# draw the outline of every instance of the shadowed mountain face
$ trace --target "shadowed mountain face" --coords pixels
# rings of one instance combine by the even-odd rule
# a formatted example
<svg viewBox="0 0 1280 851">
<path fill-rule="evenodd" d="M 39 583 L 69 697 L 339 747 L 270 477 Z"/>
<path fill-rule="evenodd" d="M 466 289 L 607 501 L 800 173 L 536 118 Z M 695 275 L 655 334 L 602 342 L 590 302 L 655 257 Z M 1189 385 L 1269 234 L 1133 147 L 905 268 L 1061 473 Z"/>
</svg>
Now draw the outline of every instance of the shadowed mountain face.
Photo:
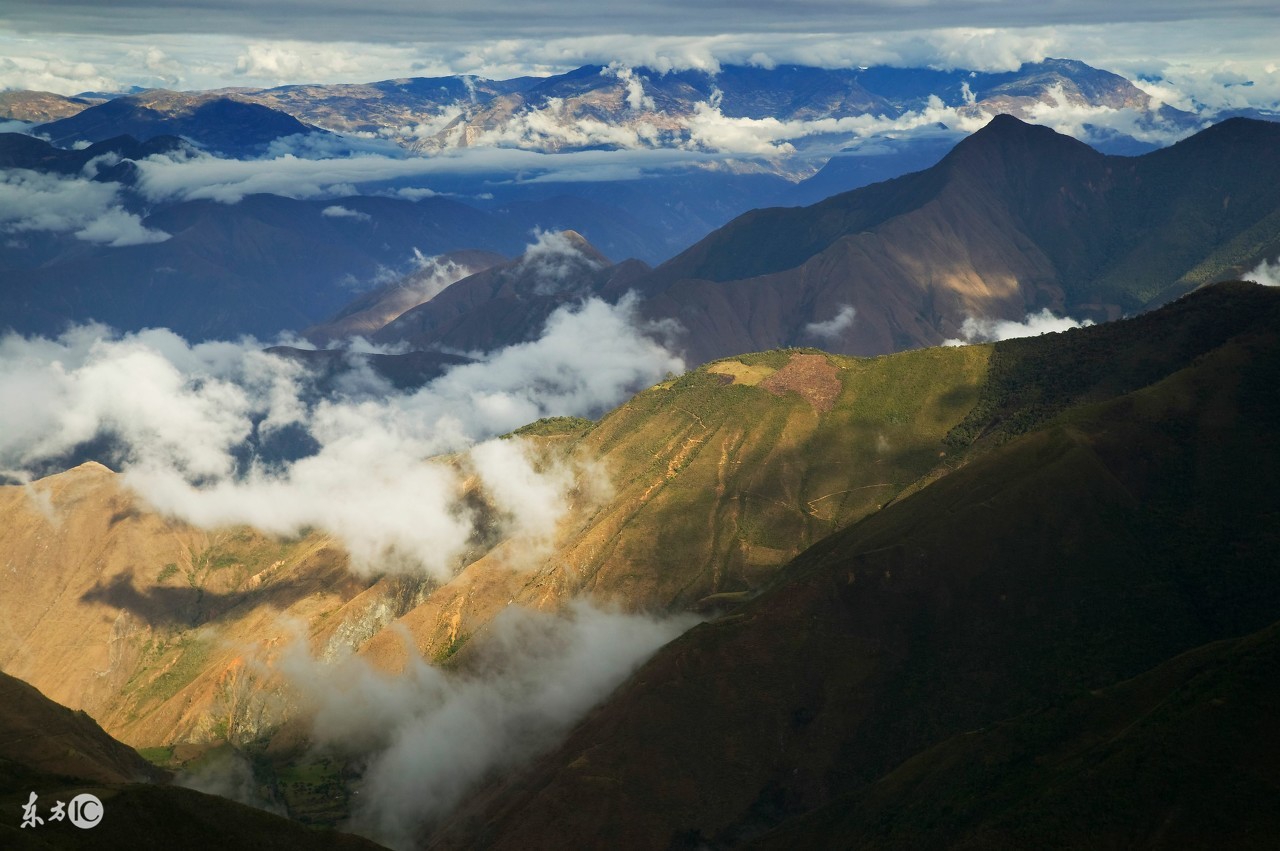
<svg viewBox="0 0 1280 851">
<path fill-rule="evenodd" d="M 329 321 L 305 330 L 304 336 L 318 344 L 359 336 L 369 338 L 404 313 L 433 298 L 456 281 L 506 262 L 507 258 L 491 252 L 462 251 L 423 261 L 420 268 L 396 280 L 365 293 L 340 311 Z"/>
<path fill-rule="evenodd" d="M 138 753 L 107 735 L 88 715 L 61 706 L 20 680 L 0 672 L 0 813 L 0 843 L 11 849 L 129 849 L 145 847 L 222 848 L 227 847 L 376 849 L 381 847 L 361 838 L 338 833 L 314 831 L 281 817 L 221 798 L 168 784 L 170 776 L 144 760 Z M 67 804 L 80 793 L 94 794 L 102 804 L 102 821 L 88 830 L 50 817 L 55 801 Z M 38 824 L 22 826 L 23 811 L 34 793 Z"/>
<path fill-rule="evenodd" d="M 98 783 L 158 782 L 167 778 L 166 774 L 149 763 L 130 748 L 110 737 L 85 713 L 72 711 L 51 701 L 29 684 L 0 671 L 0 758 L 48 775 L 76 777 Z"/>
<path fill-rule="evenodd" d="M 212 151 L 232 156 L 262 153 L 270 142 L 280 138 L 315 131 L 290 115 L 256 103 L 213 95 L 150 90 L 139 94 L 120 97 L 88 108 L 76 114 L 41 125 L 37 130 L 59 147 L 68 147 L 78 142 L 94 143 L 122 135 L 129 135 L 145 141 L 159 135 L 183 136 Z"/>
<path fill-rule="evenodd" d="M 1275 622 L 1280 611 L 1280 576 L 1275 569 L 1279 412 L 1273 379 L 1280 364 L 1280 298 L 1258 287 L 1231 285 L 1196 293 L 1130 328 L 1137 350 L 1096 328 L 997 346 L 977 411 L 1013 404 L 1022 414 L 992 416 L 1005 430 L 954 431 L 953 442 L 974 447 L 972 461 L 813 546 L 787 567 L 771 590 L 669 645 L 578 727 L 566 743 L 522 775 L 493 785 L 450 828 L 433 836 L 432 847 L 546 848 L 600 841 L 634 848 L 733 847 L 756 840 L 770 847 L 1001 847 L 1107 845 L 1196 846 L 1219 834 L 1250 848 L 1270 840 L 1275 823 L 1267 802 L 1280 785 L 1269 746 L 1253 750 L 1274 733 Z M 1160 327 L 1182 338 L 1181 323 L 1194 315 L 1215 317 L 1202 330 L 1218 329 L 1208 351 L 1180 369 L 1107 401 L 1053 409 L 1042 401 L 1075 393 L 1058 377 L 1070 372 L 1068 350 L 1080 343 L 1130 381 L 1146 369 L 1139 339 Z M 1060 366 L 1052 373 L 1017 366 L 1036 350 Z"/>
<path fill-rule="evenodd" d="M 549 316 L 559 307 L 571 305 L 607 289 L 622 289 L 650 269 L 647 265 L 634 259 L 615 265 L 574 230 L 555 233 L 542 233 L 525 254 L 513 261 L 486 269 L 452 284 L 426 302 L 405 311 L 371 336 L 378 343 L 403 343 L 418 349 L 437 346 L 464 351 L 485 351 L 538 338 Z"/>
<path fill-rule="evenodd" d="M 649 316 L 674 319 L 685 327 L 687 352 L 695 363 L 736 352 L 785 345 L 820 344 L 835 351 L 867 355 L 938 343 L 959 333 L 968 316 L 1017 320 L 1042 308 L 1079 318 L 1105 320 L 1163 303 L 1203 283 L 1236 275 L 1280 251 L 1280 211 L 1272 188 L 1280 178 L 1280 127 L 1236 118 L 1163 150 L 1136 158 L 1107 157 L 1068 137 L 1003 116 L 964 141 L 931 169 L 841 195 L 807 208 L 758 210 L 744 215 L 632 285 L 645 297 Z M 857 312 L 852 322 L 817 333 L 849 306 Z"/>
</svg>

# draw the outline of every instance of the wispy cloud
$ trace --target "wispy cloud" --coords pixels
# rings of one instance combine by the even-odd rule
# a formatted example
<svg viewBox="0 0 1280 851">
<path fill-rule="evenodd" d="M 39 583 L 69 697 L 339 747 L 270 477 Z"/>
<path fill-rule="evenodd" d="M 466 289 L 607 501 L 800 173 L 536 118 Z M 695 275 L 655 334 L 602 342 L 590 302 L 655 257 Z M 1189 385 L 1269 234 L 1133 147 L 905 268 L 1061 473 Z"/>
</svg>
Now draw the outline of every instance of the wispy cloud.
<svg viewBox="0 0 1280 851">
<path fill-rule="evenodd" d="M 856 316 L 856 311 L 853 306 L 846 304 L 840 306 L 835 315 L 826 320 L 813 322 L 806 325 L 803 330 L 804 335 L 819 338 L 826 341 L 837 341 L 853 326 Z"/>
<path fill-rule="evenodd" d="M 278 666 L 300 694 L 303 709 L 311 714 L 313 738 L 320 747 L 368 756 L 352 827 L 395 848 L 412 847 L 417 833 L 446 815 L 491 771 L 512 768 L 552 746 L 592 706 L 600 701 L 657 649 L 693 625 L 697 619 L 686 615 L 662 619 L 605 611 L 579 601 L 559 616 L 512 607 L 503 611 L 482 634 L 481 657 L 466 676 L 451 674 L 414 657 L 402 675 L 386 676 L 356 656 L 327 665 L 312 657 L 303 642 L 295 643 Z"/>
</svg>

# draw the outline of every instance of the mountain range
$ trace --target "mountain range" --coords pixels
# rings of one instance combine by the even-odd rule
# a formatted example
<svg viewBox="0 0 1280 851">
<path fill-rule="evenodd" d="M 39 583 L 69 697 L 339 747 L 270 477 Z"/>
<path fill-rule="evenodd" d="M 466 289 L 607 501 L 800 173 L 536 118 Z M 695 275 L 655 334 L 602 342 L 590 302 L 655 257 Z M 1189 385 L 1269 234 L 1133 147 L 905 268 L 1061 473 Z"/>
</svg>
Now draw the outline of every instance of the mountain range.
<svg viewBox="0 0 1280 851">
<path fill-rule="evenodd" d="M 1280 211 L 1270 187 L 1280 180 L 1280 128 L 1267 122 L 1233 118 L 1163 150 L 1136 157 L 1106 156 L 1069 137 L 1002 115 L 966 139 L 930 169 L 839 195 L 807 207 L 758 210 L 745 214 L 650 272 L 576 281 L 574 288 L 613 300 L 635 291 L 647 318 L 678 322 L 681 348 L 691 363 L 780 346 L 817 345 L 834 352 L 872 356 L 961 338 L 967 319 L 1019 321 L 1042 310 L 1087 321 L 1106 321 L 1154 307 L 1207 282 L 1235 277 L 1280 253 Z M 529 339 L 534 329 L 503 325 L 512 299 L 521 301 L 522 316 L 546 316 L 558 303 L 527 283 L 492 301 L 477 296 L 489 285 L 468 278 L 374 334 L 381 341 L 472 350 Z M 507 327 L 513 335 L 494 339 L 493 330 Z M 434 317 L 446 310 L 452 318 L 446 326 Z"/>
<path fill-rule="evenodd" d="M 1149 136 L 1184 134 L 1201 123 L 1195 115 L 1159 103 L 1124 77 L 1069 59 L 1048 59 L 1006 72 L 879 67 L 840 69 L 784 65 L 772 67 L 725 65 L 713 70 L 662 71 L 641 67 L 587 65 L 562 74 L 497 81 L 468 76 L 398 79 L 365 84 L 293 85 L 269 89 L 229 89 L 189 93 L 149 90 L 98 103 L 82 98 L 65 98 L 54 112 L 82 111 L 39 126 L 37 131 L 58 142 L 97 141 L 125 133 L 146 139 L 147 134 L 182 135 L 223 154 L 259 151 L 272 140 L 324 128 L 343 133 L 373 134 L 414 151 L 483 145 L 501 145 L 548 151 L 606 148 L 686 146 L 711 150 L 724 150 L 723 122 L 742 119 L 795 125 L 753 153 L 775 156 L 830 143 L 848 129 L 873 130 L 878 120 L 886 131 L 903 118 L 914 130 L 931 107 L 957 110 L 956 118 L 978 120 L 1005 112 L 1031 121 L 1053 109 L 1092 109 L 1091 141 L 1114 153 L 1137 153 L 1157 147 Z M 5 118 L 51 114 L 50 97 L 14 99 Z M 836 121 L 863 117 L 874 120 L 865 127 L 840 128 Z M 1134 117 L 1128 129 L 1107 125 L 1120 112 Z M 778 161 L 771 168 L 791 168 Z"/>
<path fill-rule="evenodd" d="M 1233 285 L 1208 288 L 1143 319 L 997 345 L 976 406 L 944 443 L 952 450 L 988 444 L 966 464 L 822 540 L 780 569 L 763 593 L 673 641 L 583 722 L 564 744 L 522 773 L 496 780 L 427 845 L 434 848 L 542 848 L 606 841 L 633 848 L 1206 846 L 1265 847 L 1278 827 L 1267 803 L 1280 782 L 1271 746 L 1279 585 L 1274 567 L 1276 435 L 1280 412 L 1271 384 L 1279 356 L 1275 292 Z M 1153 370 L 1148 354 L 1204 351 Z"/>
<path fill-rule="evenodd" d="M 480 539 L 455 578 L 439 586 L 387 576 L 362 582 L 346 571 L 346 554 L 322 533 L 278 542 L 247 529 L 207 533 L 154 514 L 101 465 L 88 465 L 29 485 L 0 488 L 0 554 L 24 570 L 0 577 L 6 634 L 0 664 L 60 699 L 90 710 L 112 733 L 137 746 L 260 739 L 289 811 L 335 824 L 350 791 L 323 807 L 284 767 L 307 756 L 305 729 L 279 700 L 280 683 L 244 660 L 246 642 L 267 650 L 288 638 L 280 613 L 307 624 L 308 643 L 321 658 L 350 647 L 379 669 L 402 672 L 418 653 L 464 671 L 479 663 L 492 620 L 512 603 L 552 609 L 582 595 L 634 610 L 703 612 L 709 621 L 668 646 L 528 771 L 487 783 L 459 814 L 420 839 L 444 847 L 561 847 L 604 835 L 634 848 L 843 841 L 1039 844 L 1055 836 L 1163 837 L 1173 846 L 1195 837 L 1195 812 L 1223 812 L 1214 823 L 1242 841 L 1261 828 L 1253 804 L 1278 780 L 1259 762 L 1254 786 L 1224 782 L 1252 739 L 1232 733 L 1211 766 L 1194 746 L 1164 756 L 1165 729 L 1197 742 L 1218 724 L 1270 723 L 1260 701 L 1280 589 L 1269 566 L 1275 538 L 1274 450 L 1277 292 L 1250 284 L 1219 284 L 1134 319 L 1022 340 L 860 359 L 807 351 L 777 351 L 720 360 L 647 390 L 602 419 L 537 422 L 516 435 L 546 456 L 602 463 L 617 487 L 602 495 L 583 484 L 550 549 L 530 567 L 517 540 Z M 1122 813 L 1101 822 L 1065 815 L 1103 806 L 1090 779 L 1105 767 L 1108 795 L 1142 788 L 1159 753 L 1162 794 L 1124 793 Z M 1060 763 L 1026 774 L 1024 749 L 1062 754 Z M 974 783 L 993 791 L 986 810 L 962 806 Z M 1099 752 L 1092 730 L 1130 731 Z M 1189 808 L 1159 835 L 1168 806 Z M 923 783 L 938 809 L 913 803 Z M 1178 711 L 1151 717 L 1174 694 Z M 1027 820 L 1046 808 L 1058 821 Z"/>
<path fill-rule="evenodd" d="M 22 848 L 173 847 L 536 849 L 1271 847 L 1280 834 L 1277 676 L 1280 672 L 1280 494 L 1280 286 L 1280 269 L 1280 124 L 1244 116 L 1217 121 L 1169 107 L 1120 75 L 1053 58 L 1008 72 L 734 65 L 680 72 L 614 64 L 501 82 L 466 76 L 203 92 L 3 93 L 0 113 L 26 132 L 0 134 L 0 333 L 0 397 L 0 845 Z M 97 830 L 19 828 L 16 815 L 34 794 L 45 807 L 84 791 L 102 798 L 108 818 Z"/>
</svg>

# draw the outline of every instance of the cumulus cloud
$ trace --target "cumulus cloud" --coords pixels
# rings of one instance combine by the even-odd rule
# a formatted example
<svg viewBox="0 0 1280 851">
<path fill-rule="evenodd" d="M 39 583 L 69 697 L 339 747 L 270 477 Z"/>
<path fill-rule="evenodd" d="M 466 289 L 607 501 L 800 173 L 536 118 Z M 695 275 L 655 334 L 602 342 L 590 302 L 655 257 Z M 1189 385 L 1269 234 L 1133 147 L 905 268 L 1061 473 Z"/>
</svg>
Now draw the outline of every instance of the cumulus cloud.
<svg viewBox="0 0 1280 851">
<path fill-rule="evenodd" d="M 1087 327 L 1095 324 L 1090 320 L 1078 320 L 1068 317 L 1058 317 L 1046 308 L 1036 313 L 1027 315 L 1022 322 L 975 317 L 967 317 L 963 323 L 960 330 L 961 338 L 944 340 L 943 345 L 956 346 L 984 342 L 992 342 L 1064 331 L 1072 328 Z"/>
<path fill-rule="evenodd" d="M 105 441 L 128 483 L 156 508 L 202 527 L 249 524 L 269 533 L 290 536 L 310 527 L 326 529 L 344 541 L 356 570 L 368 572 L 424 572 L 447 579 L 474 535 L 476 519 L 464 498 L 468 476 L 476 475 L 512 535 L 546 541 L 579 472 L 521 458 L 519 441 L 500 448 L 479 448 L 485 441 L 546 415 L 596 415 L 683 364 L 639 328 L 631 300 L 615 305 L 593 300 L 552 314 L 540 339 L 497 351 L 451 370 L 414 393 L 397 393 L 369 371 L 344 385 L 339 398 L 316 399 L 303 368 L 290 360 L 263 353 L 256 341 L 190 344 L 168 331 L 153 330 L 120 336 L 94 325 L 75 329 L 56 339 L 4 337 L 0 350 L 0 469 L 31 470 L 62 460 L 92 441 Z M 271 454 L 272 442 L 296 437 L 300 431 L 311 449 L 292 460 Z M 430 462 L 431 456 L 460 452 L 457 463 Z M 522 496 L 537 497 L 538 506 L 520 506 Z"/>
<path fill-rule="evenodd" d="M 323 665 L 309 655 L 302 641 L 294 645 L 279 664 L 311 713 L 313 738 L 323 746 L 372 754 L 362 781 L 351 827 L 393 847 L 412 847 L 419 831 L 448 814 L 477 783 L 495 769 L 508 769 L 551 747 L 592 706 L 601 700 L 657 649 L 697 622 L 690 616 L 660 619 L 603 611 L 579 601 L 561 616 L 508 607 L 486 628 L 479 646 L 462 673 L 445 672 L 415 657 L 401 676 L 385 676 L 356 656 Z"/>
<path fill-rule="evenodd" d="M 170 238 L 169 234 L 145 227 L 139 216 L 120 207 L 120 186 L 115 183 L 93 181 L 84 177 L 49 174 L 23 169 L 0 169 L 0 232 L 10 233 L 31 232 L 73 233 L 76 238 L 88 242 L 118 247 L 162 241 Z"/>
<path fill-rule="evenodd" d="M 1243 276 L 1244 280 L 1253 281 L 1264 286 L 1280 286 L 1280 260 L 1269 262 L 1264 260 L 1250 272 Z"/>
<path fill-rule="evenodd" d="M 835 315 L 829 319 L 810 323 L 804 327 L 803 334 L 829 341 L 838 341 L 854 323 L 856 315 L 856 309 L 851 305 L 845 304 L 840 306 Z"/>
</svg>

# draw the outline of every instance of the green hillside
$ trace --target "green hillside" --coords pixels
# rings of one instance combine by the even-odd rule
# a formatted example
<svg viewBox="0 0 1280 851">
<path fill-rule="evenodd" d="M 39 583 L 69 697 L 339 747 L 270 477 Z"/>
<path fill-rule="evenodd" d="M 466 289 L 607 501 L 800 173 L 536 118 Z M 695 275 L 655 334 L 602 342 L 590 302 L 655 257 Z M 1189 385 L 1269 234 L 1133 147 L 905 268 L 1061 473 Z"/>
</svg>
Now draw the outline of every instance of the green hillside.
<svg viewBox="0 0 1280 851">
<path fill-rule="evenodd" d="M 1092 691 L 1107 690 L 1108 724 L 1146 715 L 1119 685 L 1201 646 L 1264 630 L 1280 615 L 1280 579 L 1273 556 L 1280 541 L 1280 497 L 1273 487 L 1280 469 L 1280 400 L 1274 386 L 1280 371 L 1280 293 L 1249 286 L 1214 287 L 1150 317 L 1155 326 L 1130 323 L 994 347 L 1012 372 L 1030 376 L 1014 387 L 995 372 L 981 392 L 1001 414 L 974 433 L 996 435 L 959 468 L 815 545 L 789 564 L 776 585 L 729 615 L 702 625 L 669 645 L 527 774 L 490 788 L 437 840 L 441 847 L 548 848 L 596 841 L 638 848 L 733 847 L 839 800 L 857 803 L 847 826 L 843 804 L 822 816 L 849 832 L 831 837 L 842 848 L 871 836 L 887 846 L 947 845 L 956 837 L 996 837 L 1015 846 L 1132 844 L 1177 847 L 1196 838 L 1194 813 L 1215 807 L 1250 820 L 1238 829 L 1265 832 L 1268 816 L 1249 804 L 1275 788 L 1275 763 L 1255 778 L 1215 784 L 1223 768 L 1200 770 L 1198 735 L 1212 737 L 1213 713 L 1196 709 L 1150 720 L 1183 732 L 1188 743 L 1135 734 L 1103 775 L 1118 783 L 1158 770 L 1169 798 L 1134 791 L 1102 822 L 1091 817 L 1106 801 L 1088 792 L 1095 764 L 1111 751 L 1088 749 L 1098 739 L 1070 725 Z M 955 766 L 907 762 L 924 750 L 1007 723 L 1085 761 L 1061 786 L 1054 773 L 1031 774 L 1024 796 L 966 820 L 886 787 L 896 770 L 937 783 L 938 807 L 961 806 L 969 782 L 995 791 L 1018 789 L 1025 760 L 989 761 L 985 749 L 954 746 Z M 1106 381 L 1058 386 L 1034 367 L 1038 347 L 1056 348 L 1094 339 L 1122 381 L 1165 374 L 1111 399 Z M 1251 691 L 1230 654 L 1206 668 L 1214 686 L 1178 694 L 1232 694 L 1241 724 L 1267 715 L 1270 691 Z M 1030 818 L 1056 802 L 1068 807 L 1050 821 Z M 1206 327 L 1224 331 L 1216 346 Z"/>
</svg>

